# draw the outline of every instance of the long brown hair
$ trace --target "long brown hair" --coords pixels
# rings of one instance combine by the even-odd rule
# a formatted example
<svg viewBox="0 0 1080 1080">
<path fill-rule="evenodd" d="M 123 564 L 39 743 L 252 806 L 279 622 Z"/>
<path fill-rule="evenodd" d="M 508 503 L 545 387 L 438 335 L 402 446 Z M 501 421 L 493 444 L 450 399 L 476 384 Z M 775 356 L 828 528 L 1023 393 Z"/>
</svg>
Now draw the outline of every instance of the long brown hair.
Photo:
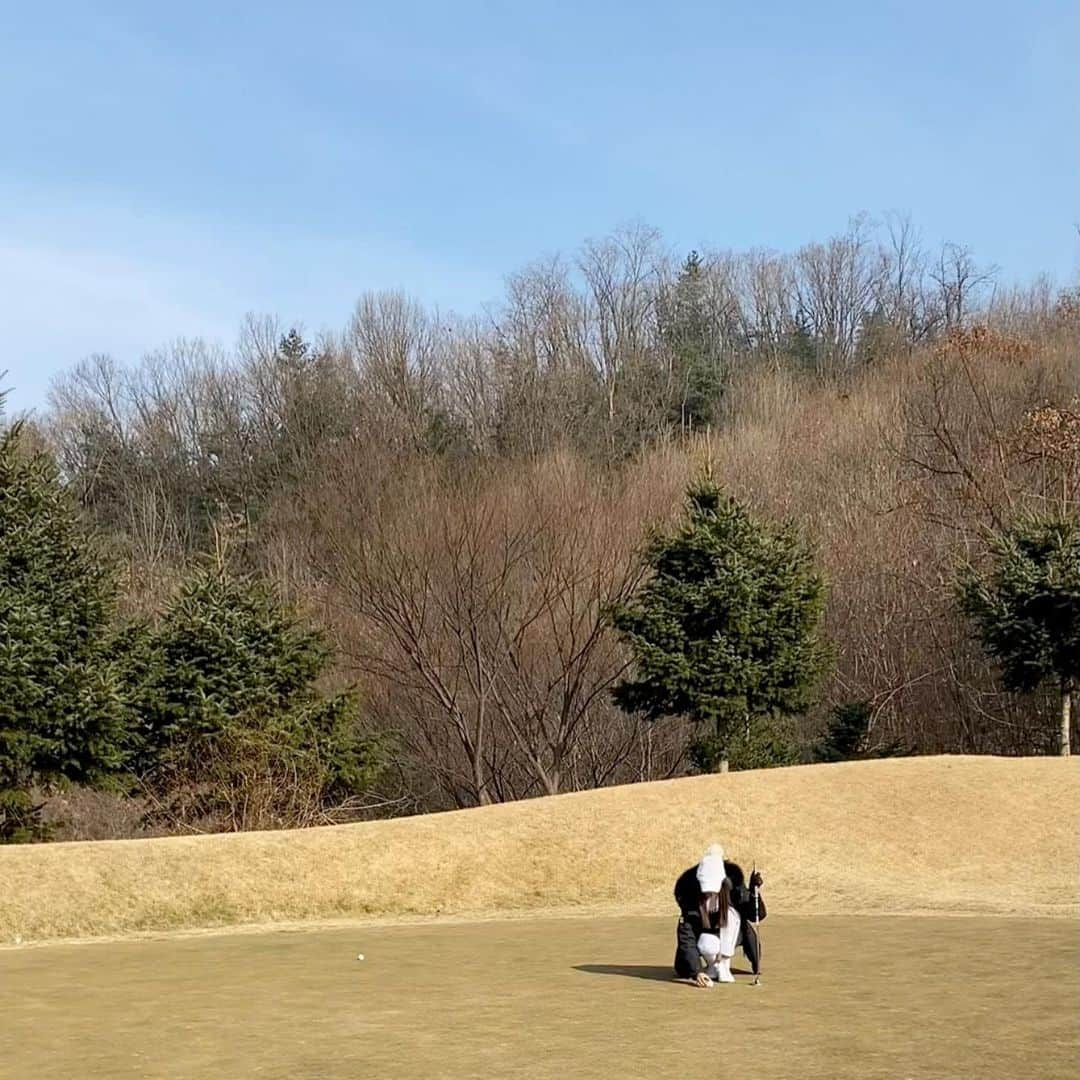
<svg viewBox="0 0 1080 1080">
<path fill-rule="evenodd" d="M 729 880 L 725 877 L 719 893 L 703 893 L 700 901 L 699 908 L 703 930 L 713 931 L 726 924 L 730 907 L 731 886 Z M 717 912 L 708 912 L 708 898 L 715 894 L 718 898 Z"/>
</svg>

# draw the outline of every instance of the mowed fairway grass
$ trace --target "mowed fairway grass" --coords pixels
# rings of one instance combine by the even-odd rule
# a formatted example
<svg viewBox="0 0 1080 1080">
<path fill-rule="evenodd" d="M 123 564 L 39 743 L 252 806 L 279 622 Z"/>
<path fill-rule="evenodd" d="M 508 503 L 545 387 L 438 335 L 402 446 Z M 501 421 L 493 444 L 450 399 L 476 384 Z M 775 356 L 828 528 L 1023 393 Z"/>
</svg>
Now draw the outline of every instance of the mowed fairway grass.
<svg viewBox="0 0 1080 1080">
<path fill-rule="evenodd" d="M 476 923 L 226 935 L 13 950 L 0 953 L 1 1076 L 31 1080 L 83 1077 L 312 1078 L 690 1078 L 695 1077 L 816 1078 L 1076 1077 L 1080 1056 L 1080 927 L 1075 920 L 980 917 L 776 917 L 765 923 L 765 973 L 760 989 L 741 974 L 736 985 L 697 990 L 670 980 L 673 918 L 499 919 Z"/>
</svg>

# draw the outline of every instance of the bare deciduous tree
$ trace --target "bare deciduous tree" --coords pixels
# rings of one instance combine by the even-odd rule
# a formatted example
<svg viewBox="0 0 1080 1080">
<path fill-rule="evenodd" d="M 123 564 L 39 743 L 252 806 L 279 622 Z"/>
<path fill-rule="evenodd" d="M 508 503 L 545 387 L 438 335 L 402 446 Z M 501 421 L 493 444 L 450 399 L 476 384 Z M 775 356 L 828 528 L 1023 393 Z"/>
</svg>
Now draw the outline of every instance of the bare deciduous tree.
<svg viewBox="0 0 1080 1080">
<path fill-rule="evenodd" d="M 981 291 L 997 274 L 997 267 L 979 268 L 969 248 L 955 243 L 945 243 L 930 274 L 937 287 L 945 328 L 962 327 Z"/>
<path fill-rule="evenodd" d="M 607 610 L 634 588 L 641 573 L 634 535 L 625 533 L 622 509 L 642 496 L 624 488 L 611 495 L 597 479 L 581 478 L 572 462 L 555 460 L 513 476 L 499 472 L 449 485 L 422 473 L 409 476 L 407 499 L 381 492 L 358 522 L 348 514 L 327 525 L 327 578 L 355 626 L 346 649 L 358 669 L 381 686 L 375 706 L 452 802 L 461 805 L 556 792 L 596 779 L 624 777 L 627 770 L 669 770 L 682 751 L 620 716 L 608 696 L 625 663 L 607 623 Z M 338 477 L 337 489 L 359 492 L 363 479 Z M 347 501 L 355 510 L 366 501 L 359 493 Z"/>
</svg>

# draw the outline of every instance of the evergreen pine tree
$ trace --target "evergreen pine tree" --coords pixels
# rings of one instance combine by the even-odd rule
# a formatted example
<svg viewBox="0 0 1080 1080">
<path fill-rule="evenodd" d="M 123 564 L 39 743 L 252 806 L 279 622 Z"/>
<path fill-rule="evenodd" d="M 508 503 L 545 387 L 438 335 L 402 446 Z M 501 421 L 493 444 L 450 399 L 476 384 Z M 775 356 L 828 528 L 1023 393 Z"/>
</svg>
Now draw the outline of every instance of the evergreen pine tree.
<svg viewBox="0 0 1080 1080">
<path fill-rule="evenodd" d="M 277 358 L 282 365 L 292 372 L 299 372 L 309 360 L 310 347 L 296 328 L 292 328 L 280 340 L 277 351 Z"/>
<path fill-rule="evenodd" d="M 379 768 L 378 745 L 359 730 L 357 700 L 351 692 L 324 696 L 314 684 L 325 673 L 331 654 L 321 633 L 308 627 L 264 582 L 232 575 L 218 566 L 198 570 L 170 603 L 155 631 L 135 630 L 126 647 L 128 669 L 137 685 L 136 710 L 141 719 L 138 767 L 151 786 L 165 792 L 182 785 L 203 785 L 196 811 L 209 815 L 232 797 L 254 755 L 261 771 L 307 785 L 309 796 L 328 806 L 363 791 Z M 213 766 L 213 783 L 207 787 L 205 768 Z M 296 793 L 281 792 L 286 800 Z"/>
<path fill-rule="evenodd" d="M 903 756 L 909 752 L 900 741 L 894 740 L 871 745 L 870 730 L 873 711 L 872 702 L 868 700 L 858 700 L 835 705 L 830 710 L 824 731 L 812 749 L 811 756 L 814 761 L 827 763 L 872 758 Z"/>
<path fill-rule="evenodd" d="M 984 648 L 1001 666 L 1004 685 L 1012 691 L 1032 692 L 1048 681 L 1059 691 L 1061 704 L 1059 745 L 1062 756 L 1070 754 L 1072 699 L 1080 683 L 1080 525 L 1075 518 L 1024 518 L 993 537 L 989 543 L 990 565 L 983 573 L 969 564 L 961 570 L 958 587 L 961 610 L 972 620 Z"/>
<path fill-rule="evenodd" d="M 716 333 L 706 304 L 704 267 L 697 251 L 691 251 L 685 261 L 677 281 L 661 301 L 659 308 L 661 332 L 671 356 L 675 394 L 673 422 L 686 431 L 702 428 L 715 421 L 724 390 L 724 372 Z"/>
<path fill-rule="evenodd" d="M 789 359 L 793 367 L 799 370 L 810 371 L 818 371 L 822 358 L 821 344 L 814 335 L 810 320 L 805 311 L 800 310 L 796 313 L 793 323 L 784 336 L 781 350 Z"/>
<path fill-rule="evenodd" d="M 818 625 L 824 603 L 824 584 L 794 526 L 759 522 L 707 480 L 689 489 L 688 518 L 674 534 L 657 536 L 647 549 L 652 577 L 634 601 L 615 610 L 614 623 L 631 648 L 636 664 L 635 675 L 617 686 L 614 699 L 621 708 L 654 719 L 670 715 L 688 716 L 700 724 L 703 732 L 693 751 L 700 767 L 713 768 L 737 751 L 752 764 L 763 764 L 763 755 L 778 764 L 794 760 L 789 738 L 785 738 L 784 721 L 806 710 L 826 665 L 827 651 L 819 640 Z"/>
<path fill-rule="evenodd" d="M 114 581 L 108 565 L 83 527 L 76 508 L 49 457 L 23 448 L 19 423 L 0 435 L 0 841 L 32 839 L 40 830 L 31 790 L 36 786 L 68 781 L 95 783 L 107 779 L 124 764 L 128 714 L 117 668 L 105 651 L 107 629 L 113 611 Z"/>
<path fill-rule="evenodd" d="M 841 704 L 831 708 L 825 730 L 813 751 L 814 760 L 820 762 L 837 762 L 851 760 L 863 756 L 872 713 L 870 701 L 863 700 Z"/>
</svg>

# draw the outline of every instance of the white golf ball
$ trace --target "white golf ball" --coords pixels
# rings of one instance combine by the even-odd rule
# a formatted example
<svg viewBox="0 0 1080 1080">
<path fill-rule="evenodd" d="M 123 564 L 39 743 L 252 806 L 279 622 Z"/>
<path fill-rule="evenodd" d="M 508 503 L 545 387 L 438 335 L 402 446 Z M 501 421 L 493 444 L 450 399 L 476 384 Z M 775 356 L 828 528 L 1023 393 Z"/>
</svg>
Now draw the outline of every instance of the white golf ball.
<svg viewBox="0 0 1080 1080">
<path fill-rule="evenodd" d="M 362 961 L 365 959 L 364 954 L 361 953 L 357 955 L 357 960 Z"/>
</svg>

